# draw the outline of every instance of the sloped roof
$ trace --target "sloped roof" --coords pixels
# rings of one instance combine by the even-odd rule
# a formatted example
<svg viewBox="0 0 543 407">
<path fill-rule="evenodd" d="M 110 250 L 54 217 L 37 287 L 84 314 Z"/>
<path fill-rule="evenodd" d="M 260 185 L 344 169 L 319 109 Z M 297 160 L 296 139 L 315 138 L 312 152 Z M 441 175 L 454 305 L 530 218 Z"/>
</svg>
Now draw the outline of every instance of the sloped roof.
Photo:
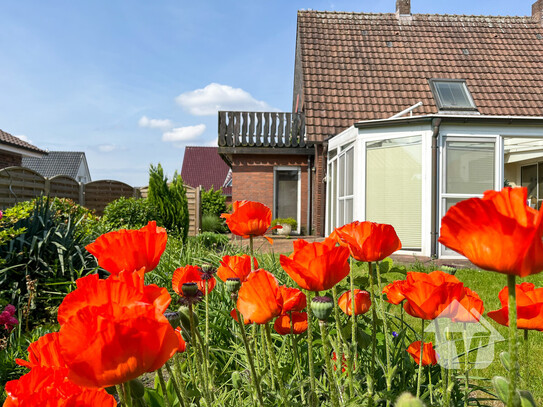
<svg viewBox="0 0 543 407">
<path fill-rule="evenodd" d="M 39 153 L 46 154 L 47 152 L 29 143 L 24 141 L 19 138 L 12 135 L 0 129 L 0 145 L 5 144 L 10 146 L 19 148 L 30 151 L 35 153 Z"/>
<path fill-rule="evenodd" d="M 66 175 L 76 179 L 81 162 L 84 161 L 85 153 L 83 152 L 59 151 L 50 151 L 47 156 L 41 158 L 27 157 L 23 157 L 22 161 L 22 165 L 35 171 L 42 175 L 42 176 L 50 178 L 59 175 Z"/>
<path fill-rule="evenodd" d="M 209 147 L 187 146 L 185 150 L 181 174 L 184 183 L 193 187 L 201 186 L 206 189 L 213 187 L 216 190 L 222 187 L 224 195 L 231 195 L 232 187 L 225 187 L 230 168 L 222 159 L 218 153 L 218 147 Z"/>
<path fill-rule="evenodd" d="M 414 114 L 429 114 L 439 112 L 427 81 L 432 78 L 464 79 L 481 115 L 543 116 L 543 26 L 528 17 L 510 17 L 418 14 L 399 17 L 395 14 L 377 14 L 342 12 L 299 11 L 294 102 L 301 87 L 308 137 L 312 140 L 322 140 L 327 136 L 336 134 L 358 121 L 387 118 L 421 101 L 424 105 L 415 110 Z"/>
</svg>

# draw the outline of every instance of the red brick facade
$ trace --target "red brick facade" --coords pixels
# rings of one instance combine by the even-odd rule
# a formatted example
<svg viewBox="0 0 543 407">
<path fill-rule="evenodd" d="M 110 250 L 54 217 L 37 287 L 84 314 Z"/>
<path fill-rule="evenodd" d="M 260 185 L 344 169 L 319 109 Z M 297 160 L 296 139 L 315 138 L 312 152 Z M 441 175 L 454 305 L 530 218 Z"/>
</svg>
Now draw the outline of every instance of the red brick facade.
<svg viewBox="0 0 543 407">
<path fill-rule="evenodd" d="M 273 210 L 274 202 L 274 168 L 279 166 L 284 167 L 296 167 L 301 169 L 301 215 L 300 224 L 306 234 L 308 231 L 307 225 L 308 173 L 308 165 L 307 156 L 295 155 L 234 155 L 232 163 L 232 200 L 251 200 L 261 202 Z"/>
<path fill-rule="evenodd" d="M 4 151 L 0 151 L 0 168 L 4 168 L 12 166 L 21 166 L 22 164 L 22 157 L 20 154 Z"/>
</svg>

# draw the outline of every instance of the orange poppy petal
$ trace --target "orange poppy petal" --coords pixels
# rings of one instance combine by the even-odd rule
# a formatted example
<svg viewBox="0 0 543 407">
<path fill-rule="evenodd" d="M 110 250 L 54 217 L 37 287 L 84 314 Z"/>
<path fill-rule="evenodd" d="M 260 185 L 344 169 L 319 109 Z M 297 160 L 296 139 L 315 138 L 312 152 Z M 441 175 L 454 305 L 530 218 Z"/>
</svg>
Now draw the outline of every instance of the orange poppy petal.
<svg viewBox="0 0 543 407">
<path fill-rule="evenodd" d="M 252 273 L 244 284 L 243 283 L 238 293 L 237 308 L 243 315 L 245 319 L 249 319 L 258 324 L 265 324 L 275 317 L 280 315 L 282 307 L 282 298 L 277 281 L 273 275 L 265 270 L 260 269 Z"/>
<path fill-rule="evenodd" d="M 420 361 L 421 351 L 423 352 L 422 359 L 422 366 L 431 365 L 435 365 L 438 363 L 437 359 L 437 355 L 435 351 L 431 342 L 424 343 L 421 349 L 421 341 L 415 341 L 407 348 L 407 352 L 412 356 L 412 358 L 418 365 Z"/>
<path fill-rule="evenodd" d="M 306 331 L 308 327 L 308 317 L 306 312 L 292 312 L 292 320 L 289 314 L 282 315 L 277 318 L 274 324 L 274 330 L 281 335 L 286 335 L 291 334 L 291 328 L 293 334 L 300 334 Z"/>
<path fill-rule="evenodd" d="M 66 364 L 63 359 L 60 352 L 59 336 L 58 332 L 47 334 L 41 337 L 36 341 L 29 345 L 28 350 L 28 361 L 17 359 L 15 360 L 17 364 L 30 368 L 37 366 L 56 368 L 65 368 Z"/>
<path fill-rule="evenodd" d="M 307 302 L 305 294 L 298 289 L 284 286 L 280 286 L 280 290 L 282 298 L 282 313 L 285 314 L 291 311 L 301 311 L 307 306 Z"/>
<path fill-rule="evenodd" d="M 365 313 L 370 309 L 371 305 L 371 301 L 370 294 L 366 291 L 356 289 L 354 290 L 355 302 L 355 315 L 361 315 Z M 348 292 L 343 293 L 338 300 L 338 304 L 340 308 L 344 313 L 348 315 L 352 315 L 352 310 L 351 291 L 346 291 Z"/>
</svg>

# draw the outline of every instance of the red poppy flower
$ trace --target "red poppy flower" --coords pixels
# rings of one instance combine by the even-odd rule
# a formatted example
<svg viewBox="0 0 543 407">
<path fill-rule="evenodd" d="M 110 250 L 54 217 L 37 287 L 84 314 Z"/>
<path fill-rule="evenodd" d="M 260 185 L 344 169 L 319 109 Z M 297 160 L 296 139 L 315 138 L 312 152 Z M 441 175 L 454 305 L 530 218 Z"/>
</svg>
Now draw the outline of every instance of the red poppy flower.
<svg viewBox="0 0 543 407">
<path fill-rule="evenodd" d="M 365 313 L 369 310 L 371 305 L 371 301 L 370 294 L 366 291 L 356 289 L 354 290 L 355 302 L 355 314 L 360 315 Z M 338 301 L 338 304 L 342 311 L 349 316 L 352 315 L 352 310 L 351 291 L 347 291 L 341 295 Z"/>
<path fill-rule="evenodd" d="M 407 301 L 404 304 L 404 308 L 407 313 L 412 316 L 427 320 L 432 320 L 438 317 L 444 317 L 452 319 L 453 322 L 474 322 L 478 321 L 484 309 L 483 303 L 476 293 L 466 288 L 456 277 L 438 270 L 430 273 L 408 272 L 405 282 L 395 288 L 401 289 L 401 293 Z"/>
<path fill-rule="evenodd" d="M 36 366 L 56 368 L 66 368 L 66 364 L 63 359 L 60 352 L 59 334 L 56 332 L 44 335 L 34 342 L 28 347 L 28 361 L 20 359 L 15 359 L 15 361 L 18 365 L 27 367 L 31 369 Z"/>
<path fill-rule="evenodd" d="M 58 318 L 61 325 L 59 340 L 62 357 L 70 369 L 69 379 L 76 384 L 87 387 L 106 387 L 122 383 L 136 378 L 145 372 L 151 372 L 161 367 L 179 348 L 179 340 L 169 322 L 163 314 L 171 299 L 166 290 L 153 285 L 145 287 L 142 277 L 135 273 L 120 272 L 119 276 L 111 276 L 106 280 L 99 280 L 96 275 L 91 275 L 78 280 L 76 290 L 67 295 L 59 309 Z"/>
<path fill-rule="evenodd" d="M 91 389 L 78 386 L 67 379 L 68 368 L 53 368 L 38 366 L 34 366 L 31 371 L 17 380 L 9 381 L 5 386 L 7 397 L 3 405 L 6 407 L 49 407 L 53 406 L 64 407 L 91 407 L 96 406 L 113 407 L 117 405 L 115 398 L 102 389 Z"/>
<path fill-rule="evenodd" d="M 543 288 L 535 288 L 534 284 L 525 282 L 516 286 L 517 320 L 517 327 L 520 329 L 543 331 Z M 508 309 L 508 287 L 506 286 L 499 292 L 499 298 L 502 308 L 498 310 L 488 312 L 488 316 L 498 323 L 505 326 L 509 326 Z"/>
<path fill-rule="evenodd" d="M 177 352 L 180 353 L 185 352 L 186 350 L 186 343 L 182 336 L 181 327 L 177 327 L 175 330 L 175 334 L 177 335 L 179 342 L 179 344 Z"/>
<path fill-rule="evenodd" d="M 307 302 L 306 297 L 304 293 L 298 289 L 284 286 L 279 286 L 282 298 L 282 309 L 281 313 L 285 314 L 292 311 L 301 311 L 307 306 Z"/>
<path fill-rule="evenodd" d="M 172 287 L 175 292 L 179 295 L 183 296 L 182 288 L 183 284 L 188 283 L 197 283 L 199 290 L 203 293 L 205 293 L 205 285 L 207 280 L 208 284 L 207 292 L 209 293 L 213 290 L 216 284 L 216 279 L 212 277 L 206 280 L 202 278 L 204 274 L 200 267 L 192 265 L 187 265 L 187 266 L 176 269 L 173 274 L 172 281 Z"/>
<path fill-rule="evenodd" d="M 527 197 L 527 188 L 505 188 L 501 192 L 494 191 L 486 191 L 483 198 L 472 198 L 458 203 L 449 210 L 442 220 L 439 242 L 463 255 L 476 265 L 484 269 L 522 277 L 538 273 L 543 270 L 543 238 L 542 214 L 526 205 Z"/>
<path fill-rule="evenodd" d="M 272 218 L 271 210 L 266 206 L 258 202 L 243 200 L 245 201 L 235 201 L 233 204 L 233 210 L 232 214 L 222 213 L 221 217 L 225 219 L 230 230 L 233 234 L 247 238 L 251 236 L 263 236 L 271 243 L 273 243 L 269 237 L 264 236 L 270 227 Z"/>
<path fill-rule="evenodd" d="M 292 326 L 292 334 L 300 334 L 306 331 L 308 327 L 308 317 L 306 312 L 290 312 L 292 313 L 280 315 L 275 321 L 274 325 L 274 329 L 278 334 L 282 335 L 286 335 L 291 334 L 291 324 Z"/>
<path fill-rule="evenodd" d="M 144 268 L 146 273 L 156 268 L 165 249 L 167 241 L 167 234 L 165 229 L 161 227 L 157 227 L 155 221 L 150 221 L 148 225 L 138 230 L 129 230 L 123 229 L 105 234 L 96 239 L 96 241 L 86 246 L 87 251 L 96 256 L 99 266 L 113 274 L 117 274 L 121 271 L 125 270 L 130 272 Z"/>
<path fill-rule="evenodd" d="M 251 265 L 251 256 L 247 255 L 240 256 L 224 256 L 220 262 L 220 266 L 217 271 L 217 275 L 224 283 L 229 278 L 239 278 L 242 283 L 246 280 L 249 274 L 252 270 Z M 253 258 L 254 262 L 254 269 L 258 269 L 258 263 L 256 258 Z"/>
<path fill-rule="evenodd" d="M 291 278 L 302 288 L 311 291 L 323 291 L 331 288 L 343 279 L 349 274 L 349 263 L 348 265 L 349 251 L 344 247 L 337 247 L 334 240 L 327 239 L 323 242 L 318 242 L 310 243 L 299 238 L 294 244 L 294 251 L 290 256 L 280 255 L 280 263 L 282 267 Z"/>
<path fill-rule="evenodd" d="M 338 243 L 343 246 L 348 247 L 352 257 L 359 261 L 370 262 L 382 260 L 401 248 L 401 243 L 394 229 L 391 225 L 371 222 L 362 222 L 356 221 L 343 226 L 335 230 Z"/>
<path fill-rule="evenodd" d="M 230 313 L 231 317 L 237 322 L 238 322 L 237 313 L 236 314 L 236 309 L 232 309 Z M 244 316 L 244 323 L 245 325 L 254 323 L 250 319 L 246 319 Z M 243 314 L 242 315 L 243 317 Z"/>
<path fill-rule="evenodd" d="M 392 304 L 397 305 L 401 303 L 405 298 L 402 292 L 402 286 L 407 282 L 404 280 L 398 280 L 391 283 L 384 287 L 382 292 L 386 295 L 386 301 Z"/>
<path fill-rule="evenodd" d="M 275 317 L 281 314 L 283 302 L 282 296 L 277 281 L 273 275 L 266 270 L 260 269 L 251 273 L 246 282 L 243 283 L 238 293 L 237 308 L 244 317 L 244 319 L 248 319 L 258 324 L 264 324 L 270 321 Z"/>
<path fill-rule="evenodd" d="M 422 349 L 423 353 L 422 358 L 422 366 L 432 365 L 436 365 L 438 363 L 437 359 L 437 355 L 433 347 L 432 342 L 428 342 L 423 345 Z M 407 349 L 407 351 L 412 357 L 418 365 L 420 361 L 421 351 L 421 341 L 416 341 L 411 344 Z"/>
</svg>

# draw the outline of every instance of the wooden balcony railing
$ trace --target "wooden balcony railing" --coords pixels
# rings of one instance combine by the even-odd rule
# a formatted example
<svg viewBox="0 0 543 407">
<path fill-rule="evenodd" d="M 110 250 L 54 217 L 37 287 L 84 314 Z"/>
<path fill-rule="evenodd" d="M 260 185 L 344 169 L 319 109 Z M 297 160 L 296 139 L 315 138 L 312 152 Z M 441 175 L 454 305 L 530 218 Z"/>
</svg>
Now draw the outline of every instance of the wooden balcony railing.
<svg viewBox="0 0 543 407">
<path fill-rule="evenodd" d="M 218 111 L 218 143 L 219 147 L 276 147 L 287 148 L 291 147 L 302 148 L 306 148 L 305 131 L 305 122 L 303 114 L 278 112 L 234 112 Z"/>
</svg>

